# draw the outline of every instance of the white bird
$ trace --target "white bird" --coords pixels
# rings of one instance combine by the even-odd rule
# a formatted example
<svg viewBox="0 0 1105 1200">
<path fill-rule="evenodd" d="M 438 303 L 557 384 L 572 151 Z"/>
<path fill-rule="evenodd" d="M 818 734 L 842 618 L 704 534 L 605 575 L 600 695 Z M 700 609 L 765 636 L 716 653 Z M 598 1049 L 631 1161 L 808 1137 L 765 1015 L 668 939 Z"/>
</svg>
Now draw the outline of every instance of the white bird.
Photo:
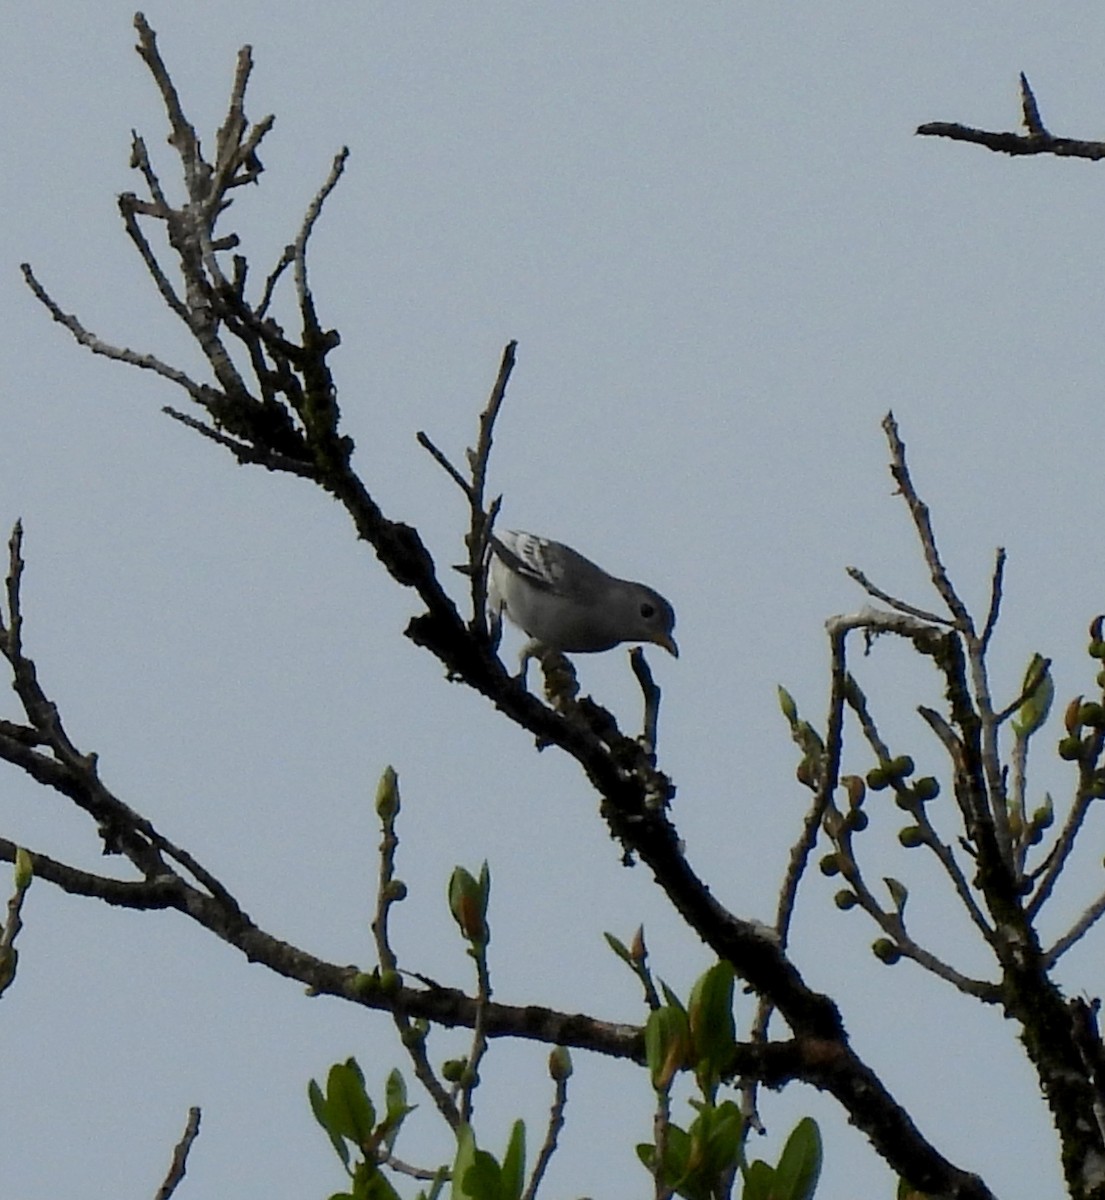
<svg viewBox="0 0 1105 1200">
<path fill-rule="evenodd" d="M 602 652 L 624 642 L 652 642 L 678 657 L 678 648 L 672 634 L 676 617 L 671 604 L 650 587 L 611 576 L 582 555 L 563 544 L 520 531 L 504 531 L 491 536 L 488 584 L 488 604 L 493 630 L 498 630 L 503 613 L 531 638 L 520 654 L 523 675 L 529 659 L 542 647 L 561 652 Z"/>
</svg>

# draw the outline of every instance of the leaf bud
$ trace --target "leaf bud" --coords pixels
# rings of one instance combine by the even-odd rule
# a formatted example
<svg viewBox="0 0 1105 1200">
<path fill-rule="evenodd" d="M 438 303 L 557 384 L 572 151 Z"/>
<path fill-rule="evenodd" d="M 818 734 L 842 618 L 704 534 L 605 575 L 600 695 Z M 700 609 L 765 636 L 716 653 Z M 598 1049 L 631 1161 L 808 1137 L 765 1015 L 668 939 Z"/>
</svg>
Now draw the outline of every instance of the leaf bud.
<svg viewBox="0 0 1105 1200">
<path fill-rule="evenodd" d="M 571 1076 L 573 1069 L 572 1059 L 569 1050 L 563 1046 L 555 1046 L 549 1055 L 548 1068 L 550 1077 L 556 1082 L 563 1082 Z"/>
<path fill-rule="evenodd" d="M 384 771 L 379 781 L 376 792 L 375 805 L 377 815 L 383 820 L 390 820 L 398 813 L 400 804 L 397 775 L 393 767 L 389 765 Z"/>
<path fill-rule="evenodd" d="M 31 854 L 24 847 L 17 847 L 15 857 L 14 882 L 15 887 L 18 892 L 25 892 L 30 886 L 33 876 L 33 866 Z"/>
</svg>

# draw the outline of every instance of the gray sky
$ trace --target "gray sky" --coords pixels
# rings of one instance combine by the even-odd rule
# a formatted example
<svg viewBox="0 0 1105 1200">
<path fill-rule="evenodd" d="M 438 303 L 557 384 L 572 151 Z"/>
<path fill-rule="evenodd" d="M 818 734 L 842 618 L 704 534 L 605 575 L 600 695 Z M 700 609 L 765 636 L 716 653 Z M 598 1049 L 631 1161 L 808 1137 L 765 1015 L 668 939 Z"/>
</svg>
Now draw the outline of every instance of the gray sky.
<svg viewBox="0 0 1105 1200">
<path fill-rule="evenodd" d="M 1059 699 L 1093 686 L 1082 648 L 1105 581 L 1095 542 L 1101 405 L 1100 169 L 1082 162 L 1015 160 L 911 134 L 928 119 L 1010 128 L 1018 119 L 1017 71 L 1027 71 L 1054 132 L 1098 137 L 1105 16 L 1098 5 L 1069 4 L 1056 25 L 1009 4 L 702 5 L 327 3 L 305 21 L 301 5 L 241 2 L 146 5 L 191 117 L 210 147 L 240 44 L 255 46 L 249 115 L 277 114 L 261 188 L 240 194 L 230 217 L 262 277 L 344 143 L 352 158 L 313 243 L 312 282 L 323 320 L 344 338 L 333 359 L 359 468 L 388 515 L 418 524 L 441 565 L 460 560 L 465 517 L 458 493 L 413 441 L 419 428 L 457 455 L 469 441 L 507 339 L 521 343 L 492 466 L 507 525 L 554 536 L 672 598 L 682 658 L 653 663 L 664 690 L 661 762 L 679 784 L 674 813 L 694 865 L 738 914 L 766 919 L 806 802 L 773 689 L 785 682 L 811 720 L 822 720 L 828 691 L 824 618 L 861 602 L 842 570 L 854 562 L 887 588 L 932 605 L 902 504 L 892 497 L 879 418 L 893 406 L 950 567 L 970 603 L 984 607 L 994 546 L 1010 551 L 1005 616 L 992 658 L 998 694 L 1010 699 L 1033 650 L 1055 656 Z M 129 5 L 15 5 L 0 46 L 5 234 L 0 526 L 26 521 L 26 643 L 80 748 L 98 751 L 108 785 L 223 878 L 263 928 L 334 961 L 367 963 L 377 833 L 370 798 L 385 763 L 398 769 L 405 804 L 399 870 L 411 889 L 394 930 L 405 964 L 462 987 L 471 983 L 443 898 L 452 865 L 491 863 L 495 997 L 640 1021 L 636 985 L 602 940 L 645 923 L 656 971 L 683 992 L 710 961 L 637 870 L 624 870 L 576 767 L 524 738 L 399 635 L 413 611 L 330 502 L 302 483 L 243 468 L 159 414 L 169 385 L 81 352 L 23 290 L 16 264 L 27 258 L 62 305 L 103 336 L 193 367 L 196 358 L 127 247 L 114 196 L 141 183 L 127 170 L 130 128 L 141 131 L 168 174 L 164 117 L 134 46 Z M 35 885 L 26 907 L 19 981 L 3 1003 L 5 1193 L 24 1200 L 69 1194 L 151 1197 L 192 1103 L 205 1110 L 182 1196 L 322 1196 L 342 1186 L 339 1166 L 304 1102 L 307 1078 L 356 1053 L 375 1088 L 401 1059 L 388 1018 L 305 997 L 172 914 L 127 914 Z M 865 917 L 835 911 L 820 876 L 804 887 L 794 954 L 809 983 L 837 995 L 856 1045 L 944 1153 L 1010 1198 L 1056 1194 L 1061 1176 L 1047 1115 L 1009 1025 L 907 965 L 877 965 Z M 566 1131 L 547 1194 L 630 1200 L 646 1186 L 631 1147 L 650 1133 L 647 1091 L 635 1069 L 578 1056 Z M 771 1136 L 752 1147 L 772 1159 L 797 1116 L 816 1115 L 828 1139 L 822 1200 L 893 1194 L 889 1173 L 826 1101 L 797 1087 L 764 1103 Z M 873 871 L 908 881 L 917 934 L 968 971 L 988 968 L 927 862 L 895 848 L 896 814 L 883 812 L 869 841 L 887 855 Z M 86 820 L 8 770 L 0 796 L 0 832 L 93 870 L 110 869 Z M 500 1153 L 512 1118 L 525 1117 L 535 1140 L 550 1098 L 542 1047 L 495 1048 L 479 1098 L 480 1140 Z M 893 743 L 931 772 L 944 765 L 914 706 L 940 698 L 935 680 L 883 643 L 861 668 Z M 583 685 L 634 727 L 640 706 L 623 651 L 579 661 Z M 1100 886 L 1100 863 L 1090 853 L 1044 925 L 1054 935 Z M 1061 982 L 1100 994 L 1099 937 L 1070 955 Z M 1073 772 L 1039 758 L 1032 794 L 1068 795 Z M 427 1110 L 404 1149 L 446 1145 Z M 438 1061 L 463 1043 L 438 1037 Z"/>
</svg>

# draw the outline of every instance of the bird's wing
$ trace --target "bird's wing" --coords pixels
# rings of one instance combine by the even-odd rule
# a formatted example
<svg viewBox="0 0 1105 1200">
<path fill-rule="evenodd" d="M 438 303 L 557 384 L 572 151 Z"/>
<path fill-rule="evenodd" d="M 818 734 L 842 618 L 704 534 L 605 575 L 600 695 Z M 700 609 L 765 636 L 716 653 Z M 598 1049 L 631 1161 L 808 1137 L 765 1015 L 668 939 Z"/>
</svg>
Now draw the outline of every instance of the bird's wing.
<svg viewBox="0 0 1105 1200">
<path fill-rule="evenodd" d="M 563 544 L 520 531 L 505 531 L 490 538 L 493 551 L 509 569 L 534 587 L 582 603 L 590 602 L 602 594 L 612 581 L 610 577 L 592 562 Z"/>
</svg>

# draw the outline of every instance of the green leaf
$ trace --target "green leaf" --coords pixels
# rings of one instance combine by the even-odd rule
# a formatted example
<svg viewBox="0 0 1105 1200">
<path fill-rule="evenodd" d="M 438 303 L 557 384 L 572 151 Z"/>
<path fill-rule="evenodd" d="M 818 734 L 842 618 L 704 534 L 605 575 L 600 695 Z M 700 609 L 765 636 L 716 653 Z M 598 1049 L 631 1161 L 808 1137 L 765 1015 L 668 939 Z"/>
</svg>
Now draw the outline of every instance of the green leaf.
<svg viewBox="0 0 1105 1200">
<path fill-rule="evenodd" d="M 744 1174 L 744 1185 L 741 1200 L 776 1200 L 773 1188 L 776 1173 L 774 1169 L 761 1160 L 757 1160 L 748 1167 Z"/>
<path fill-rule="evenodd" d="M 1033 689 L 1020 706 L 1011 723 L 1018 738 L 1026 739 L 1032 736 L 1047 720 L 1054 697 L 1054 683 L 1050 671 L 1050 665 L 1046 659 L 1037 653 L 1030 659 L 1022 684 L 1022 690 Z"/>
<path fill-rule="evenodd" d="M 699 1119 L 703 1125 L 704 1147 L 704 1161 L 709 1172 L 714 1178 L 739 1164 L 744 1144 L 744 1120 L 738 1105 L 732 1101 L 726 1101 L 717 1106 L 704 1107 Z"/>
<path fill-rule="evenodd" d="M 608 932 L 604 932 L 604 937 L 607 943 L 616 955 L 634 970 L 636 966 L 628 949 L 623 942 L 614 935 Z"/>
<path fill-rule="evenodd" d="M 308 1092 L 310 1105 L 315 1118 L 326 1132 L 336 1152 L 346 1169 L 349 1170 L 349 1149 L 344 1139 L 334 1126 L 333 1120 L 322 1092 L 316 1081 L 312 1079 L 309 1083 Z"/>
<path fill-rule="evenodd" d="M 790 693 L 782 686 L 778 684 L 777 689 L 778 698 L 781 710 L 788 723 L 792 726 L 797 722 L 798 716 L 796 703 Z"/>
<path fill-rule="evenodd" d="M 355 1188 L 356 1200 L 402 1200 L 400 1195 L 379 1169 L 374 1167 L 370 1176 L 367 1177 L 363 1189 L 359 1191 Z"/>
<path fill-rule="evenodd" d="M 493 1156 L 477 1148 L 474 1133 L 466 1122 L 457 1130 L 457 1153 L 454 1163 L 451 1196 L 453 1200 L 503 1200 L 501 1192 L 501 1171 Z"/>
<path fill-rule="evenodd" d="M 500 1194 L 504 1200 L 519 1200 L 525 1187 L 525 1129 L 523 1121 L 517 1119 L 513 1126 L 502 1165 Z"/>
<path fill-rule="evenodd" d="M 652 1011 L 649 1015 L 645 1029 L 646 1060 L 649 1068 L 652 1084 L 657 1091 L 667 1091 L 676 1073 L 687 1064 L 691 1043 L 689 1023 L 683 1010 L 669 1005 Z"/>
<path fill-rule="evenodd" d="M 734 972 L 731 964 L 719 961 L 697 980 L 692 990 L 688 1006 L 689 1020 L 696 1074 L 703 1091 L 712 1098 L 712 1093 L 722 1072 L 731 1060 L 735 1044 L 735 1029 L 733 1015 Z"/>
<path fill-rule="evenodd" d="M 464 1123 L 457 1130 L 457 1150 L 452 1170 L 453 1186 L 451 1194 L 454 1200 L 460 1200 L 469 1194 L 463 1190 L 462 1181 L 466 1172 L 474 1162 L 476 1151 L 474 1134 L 469 1124 Z"/>
<path fill-rule="evenodd" d="M 681 1000 L 665 982 L 661 980 L 661 989 L 665 998 L 666 1003 L 670 1006 L 678 1009 L 681 1011 L 686 1011 Z"/>
<path fill-rule="evenodd" d="M 472 1163 L 464 1172 L 461 1179 L 462 1190 L 459 1196 L 466 1200 L 507 1200 L 505 1192 L 501 1168 L 492 1154 L 476 1149 Z M 458 1198 L 456 1178 L 454 1179 L 454 1198 Z"/>
<path fill-rule="evenodd" d="M 669 1186 L 676 1186 L 686 1177 L 691 1148 L 691 1139 L 689 1134 L 678 1125 L 668 1124 L 664 1161 L 658 1165 L 662 1181 Z"/>
<path fill-rule="evenodd" d="M 327 1078 L 326 1108 L 332 1123 L 331 1128 L 360 1147 L 366 1145 L 372 1134 L 375 1123 L 374 1108 L 366 1093 L 362 1074 L 354 1059 L 349 1059 L 345 1063 L 332 1066 Z"/>
<path fill-rule="evenodd" d="M 819 1129 L 814 1119 L 806 1117 L 799 1121 L 788 1138 L 775 1173 L 775 1195 L 778 1200 L 811 1200 L 819 1178 L 822 1164 L 822 1145 Z"/>
<path fill-rule="evenodd" d="M 385 1085 L 385 1096 L 386 1110 L 384 1143 L 387 1149 L 391 1151 L 400 1128 L 407 1115 L 415 1110 L 417 1106 L 408 1104 L 406 1086 L 402 1074 L 394 1067 L 387 1077 Z"/>
</svg>

